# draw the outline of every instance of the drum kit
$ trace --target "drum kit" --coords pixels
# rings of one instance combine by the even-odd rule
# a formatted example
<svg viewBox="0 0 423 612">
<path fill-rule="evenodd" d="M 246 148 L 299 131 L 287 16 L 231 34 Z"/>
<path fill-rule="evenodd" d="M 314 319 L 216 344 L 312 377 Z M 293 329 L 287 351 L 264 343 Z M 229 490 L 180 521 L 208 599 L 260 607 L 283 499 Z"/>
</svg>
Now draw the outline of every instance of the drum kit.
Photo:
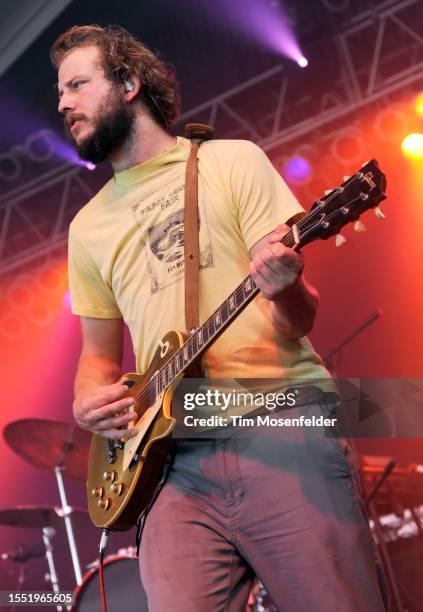
<svg viewBox="0 0 423 612">
<path fill-rule="evenodd" d="M 20 546 L 11 553 L 3 553 L 0 558 L 20 563 L 20 569 L 17 590 L 22 590 L 25 582 L 25 563 L 30 559 L 44 556 L 48 566 L 48 577 L 51 589 L 56 594 L 61 593 L 56 569 L 53 540 L 57 530 L 65 529 L 76 585 L 71 609 L 80 612 L 101 611 L 98 582 L 98 561 L 88 564 L 86 573 L 82 574 L 75 536 L 82 529 L 92 525 L 87 510 L 69 506 L 66 495 L 64 478 L 85 484 L 91 434 L 75 426 L 66 423 L 41 419 L 23 419 L 12 422 L 6 426 L 3 433 L 5 441 L 12 450 L 32 465 L 40 469 L 54 474 L 57 484 L 60 501 L 60 506 L 19 506 L 0 510 L 0 525 L 22 528 L 41 529 L 43 546 Z M 140 580 L 138 563 L 134 548 L 120 549 L 117 554 L 106 557 L 104 561 L 104 581 L 112 586 L 106 591 L 109 610 L 148 612 L 147 599 Z M 58 605 L 56 610 L 64 610 L 63 605 Z"/>
<path fill-rule="evenodd" d="M 75 578 L 74 601 L 71 609 L 80 612 L 101 611 L 98 582 L 98 561 L 89 564 L 82 575 L 74 533 L 91 524 L 88 512 L 68 505 L 63 478 L 85 483 L 91 434 L 69 424 L 41 419 L 23 419 L 12 422 L 6 426 L 3 433 L 6 442 L 13 451 L 37 468 L 53 473 L 56 479 L 61 506 L 56 507 L 44 506 L 20 506 L 12 508 L 0 509 L 0 525 L 23 528 L 41 529 L 44 547 L 22 546 L 12 553 L 1 555 L 1 558 L 21 563 L 21 571 L 18 581 L 18 590 L 22 589 L 25 578 L 24 564 L 27 560 L 37 557 L 45 557 L 51 589 L 55 594 L 60 592 L 54 557 L 53 537 L 58 529 L 65 529 Z M 423 465 L 415 462 L 400 466 L 390 456 L 375 456 L 361 455 L 360 472 L 365 502 L 369 512 L 371 526 L 383 560 L 394 604 L 393 609 L 399 612 L 414 609 L 403 603 L 407 594 L 398 586 L 391 558 L 390 547 L 393 542 L 406 538 L 423 540 Z M 134 548 L 128 547 L 104 559 L 104 577 L 107 587 L 107 598 L 109 610 L 148 612 L 147 599 L 140 580 L 138 564 Z M 249 600 L 247 609 L 252 612 L 272 612 L 276 609 L 259 581 L 254 584 Z M 64 610 L 59 604 L 57 610 Z"/>
</svg>

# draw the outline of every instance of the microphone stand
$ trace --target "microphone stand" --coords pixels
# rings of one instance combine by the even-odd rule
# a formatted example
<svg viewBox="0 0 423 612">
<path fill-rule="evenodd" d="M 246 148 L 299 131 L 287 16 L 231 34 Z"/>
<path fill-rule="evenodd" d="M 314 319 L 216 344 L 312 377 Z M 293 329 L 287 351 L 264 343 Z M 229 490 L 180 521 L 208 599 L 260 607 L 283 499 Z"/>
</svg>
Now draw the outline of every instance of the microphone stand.
<svg viewBox="0 0 423 612">
<path fill-rule="evenodd" d="M 343 349 L 356 337 L 361 333 L 370 325 L 382 316 L 383 312 L 380 308 L 371 314 L 363 323 L 330 350 L 323 359 L 324 364 L 334 377 L 336 377 L 336 362 L 340 357 Z"/>
<path fill-rule="evenodd" d="M 373 488 L 365 502 L 370 518 L 373 520 L 374 528 L 376 534 L 378 546 L 383 564 L 395 607 L 395 612 L 406 612 L 402 603 L 398 587 L 393 570 L 383 533 L 383 529 L 373 502 L 376 493 L 392 471 L 396 464 L 395 460 L 391 459 L 386 466 L 380 478 Z M 342 351 L 349 343 L 369 326 L 382 316 L 383 312 L 381 309 L 377 309 L 359 326 L 330 350 L 323 359 L 324 364 L 334 377 L 336 377 L 336 367 L 339 363 Z"/>
</svg>

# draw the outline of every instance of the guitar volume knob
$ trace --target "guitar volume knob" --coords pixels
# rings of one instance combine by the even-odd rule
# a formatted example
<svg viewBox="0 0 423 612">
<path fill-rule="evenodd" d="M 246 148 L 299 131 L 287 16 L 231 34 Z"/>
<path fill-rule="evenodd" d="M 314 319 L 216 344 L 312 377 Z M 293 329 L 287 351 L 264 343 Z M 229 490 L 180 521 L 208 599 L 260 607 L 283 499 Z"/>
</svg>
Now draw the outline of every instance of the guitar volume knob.
<svg viewBox="0 0 423 612">
<path fill-rule="evenodd" d="M 111 470 L 113 471 L 105 471 L 103 474 L 103 480 L 106 481 L 114 482 L 115 478 L 116 478 L 117 474 L 115 470 Z"/>
<path fill-rule="evenodd" d="M 106 511 L 109 509 L 110 505 L 110 499 L 108 498 L 103 498 L 98 500 L 98 507 Z"/>
<path fill-rule="evenodd" d="M 124 488 L 124 484 L 122 483 L 113 483 L 110 487 L 110 491 L 115 494 L 119 496 L 122 494 Z"/>
<path fill-rule="evenodd" d="M 104 493 L 104 488 L 102 487 L 96 487 L 91 490 L 91 494 L 93 497 L 97 497 L 101 499 Z"/>
</svg>

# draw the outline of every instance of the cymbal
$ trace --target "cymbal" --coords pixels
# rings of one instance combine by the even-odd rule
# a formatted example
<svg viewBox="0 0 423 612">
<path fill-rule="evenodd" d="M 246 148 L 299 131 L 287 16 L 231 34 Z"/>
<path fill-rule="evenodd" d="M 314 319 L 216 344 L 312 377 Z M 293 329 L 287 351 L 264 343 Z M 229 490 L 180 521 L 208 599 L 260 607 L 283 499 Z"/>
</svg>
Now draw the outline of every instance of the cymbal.
<svg viewBox="0 0 423 612">
<path fill-rule="evenodd" d="M 34 419 L 23 419 L 11 422 L 5 428 L 3 434 L 6 442 L 13 451 L 31 464 L 41 469 L 52 471 L 56 465 L 63 467 L 63 476 L 80 481 L 86 481 L 89 450 L 91 434 L 75 425 L 57 421 Z"/>
<path fill-rule="evenodd" d="M 27 527 L 34 528 L 51 527 L 58 529 L 65 527 L 65 522 L 60 508 L 49 506 L 19 506 L 12 508 L 0 509 L 0 525 L 19 527 Z M 69 515 L 72 522 L 72 526 L 75 530 L 89 526 L 92 526 L 88 511 L 83 509 L 69 507 Z"/>
</svg>

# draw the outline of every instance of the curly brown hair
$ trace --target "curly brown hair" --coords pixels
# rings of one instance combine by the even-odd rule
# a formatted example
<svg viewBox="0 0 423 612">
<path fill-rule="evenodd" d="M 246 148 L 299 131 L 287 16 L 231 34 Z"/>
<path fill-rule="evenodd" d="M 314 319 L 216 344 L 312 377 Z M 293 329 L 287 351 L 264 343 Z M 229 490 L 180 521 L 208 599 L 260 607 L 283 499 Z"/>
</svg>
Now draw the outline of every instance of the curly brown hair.
<svg viewBox="0 0 423 612">
<path fill-rule="evenodd" d="M 102 65 L 106 78 L 116 81 L 123 81 L 135 73 L 141 79 L 141 99 L 148 108 L 157 123 L 167 130 L 180 113 L 180 92 L 173 68 L 167 65 L 162 61 L 151 51 L 122 27 L 114 25 L 103 27 L 96 25 L 75 26 L 59 36 L 51 47 L 50 55 L 53 65 L 58 68 L 64 56 L 74 48 L 92 45 L 96 45 L 102 50 Z"/>
</svg>

